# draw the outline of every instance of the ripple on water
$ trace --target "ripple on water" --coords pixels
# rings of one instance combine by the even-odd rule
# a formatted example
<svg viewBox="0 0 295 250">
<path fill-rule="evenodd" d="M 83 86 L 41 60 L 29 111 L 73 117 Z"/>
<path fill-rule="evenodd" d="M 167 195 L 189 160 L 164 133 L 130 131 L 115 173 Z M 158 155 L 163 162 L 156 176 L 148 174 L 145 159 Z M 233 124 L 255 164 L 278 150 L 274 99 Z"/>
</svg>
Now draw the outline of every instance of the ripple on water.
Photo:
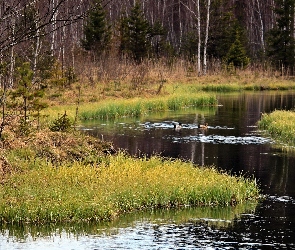
<svg viewBox="0 0 295 250">
<path fill-rule="evenodd" d="M 208 135 L 208 136 L 199 134 L 201 135 L 191 136 L 180 137 L 170 136 L 163 137 L 166 139 L 171 139 L 174 143 L 178 143 L 199 142 L 206 143 L 221 144 L 240 144 L 244 145 L 253 144 L 264 144 L 273 142 L 270 138 L 266 138 L 257 136 L 230 136 L 212 135 Z"/>
<path fill-rule="evenodd" d="M 174 124 L 178 124 L 178 122 L 174 121 L 165 121 L 161 122 L 154 122 L 156 123 L 150 122 L 140 123 L 139 125 L 144 128 L 147 129 L 172 129 L 174 128 Z M 208 126 L 208 129 L 219 130 L 217 129 L 227 130 L 231 130 L 235 128 L 224 126 Z M 198 129 L 198 124 L 191 124 L 187 123 L 189 124 L 182 124 L 182 129 Z"/>
<path fill-rule="evenodd" d="M 293 197 L 287 196 L 268 196 L 268 199 L 275 202 L 278 202 L 295 204 L 295 199 Z"/>
</svg>

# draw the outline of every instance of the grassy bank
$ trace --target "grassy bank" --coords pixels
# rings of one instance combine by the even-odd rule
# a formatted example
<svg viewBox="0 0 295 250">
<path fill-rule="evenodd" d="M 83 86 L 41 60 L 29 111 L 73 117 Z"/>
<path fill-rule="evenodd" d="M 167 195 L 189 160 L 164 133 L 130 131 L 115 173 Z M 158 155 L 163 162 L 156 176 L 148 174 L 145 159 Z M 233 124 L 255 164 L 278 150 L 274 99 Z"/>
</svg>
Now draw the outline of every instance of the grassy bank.
<svg viewBox="0 0 295 250">
<path fill-rule="evenodd" d="M 280 142 L 287 143 L 288 145 L 295 146 L 295 112 L 291 111 L 281 111 L 277 110 L 269 114 L 263 114 L 258 124 L 260 129 L 265 130 L 271 137 Z"/>
<path fill-rule="evenodd" d="M 123 154 L 105 157 L 99 165 L 87 165 L 77 162 L 70 164 L 63 163 L 57 167 L 43 161 L 38 161 L 29 168 L 20 169 L 4 179 L 0 188 L 0 223 L 21 223 L 28 222 L 32 223 L 94 221 L 110 220 L 124 213 L 148 208 L 177 207 L 186 205 L 199 206 L 213 206 L 217 205 L 224 206 L 238 204 L 250 199 L 257 199 L 259 191 L 255 181 L 218 172 L 215 168 L 204 168 L 196 167 L 191 164 L 180 161 L 165 160 L 155 157 L 149 159 L 135 159 Z"/>
<path fill-rule="evenodd" d="M 75 104 L 78 98 L 78 88 L 80 88 L 80 99 L 81 103 L 96 103 L 103 100 L 118 99 L 125 99 L 140 98 L 144 99 L 148 98 L 168 96 L 173 94 L 180 95 L 189 93 L 193 94 L 200 91 L 207 92 L 237 92 L 246 90 L 250 91 L 273 90 L 290 90 L 295 89 L 294 83 L 292 79 L 285 79 L 282 77 L 266 77 L 249 72 L 242 75 L 242 73 L 235 75 L 212 75 L 197 77 L 190 77 L 183 75 L 177 78 L 167 78 L 159 93 L 160 84 L 159 79 L 147 80 L 142 83 L 138 88 L 132 88 L 132 83 L 129 81 L 122 81 L 119 85 L 111 81 L 106 84 L 106 83 L 98 81 L 93 84 L 89 84 L 86 80 L 81 79 L 81 81 L 71 85 L 71 86 L 63 89 L 51 88 L 46 91 L 46 96 L 51 105 L 51 106 L 62 105 L 70 105 Z"/>
<path fill-rule="evenodd" d="M 129 116 L 138 116 L 150 112 L 154 112 L 172 109 L 174 110 L 184 106 L 199 105 L 212 105 L 216 104 L 215 93 L 230 92 L 272 90 L 293 90 L 295 86 L 292 80 L 281 77 L 266 77 L 260 74 L 256 74 L 252 72 L 246 72 L 242 71 L 233 75 L 212 75 L 197 77 L 191 77 L 181 74 L 177 77 L 167 77 L 160 91 L 160 83 L 159 79 L 153 77 L 146 79 L 136 88 L 132 88 L 132 80 L 128 81 L 112 82 L 111 79 L 108 83 L 97 81 L 91 84 L 83 80 L 63 89 L 49 88 L 46 92 L 47 101 L 50 107 L 41 113 L 45 115 L 49 115 L 49 119 L 55 119 L 58 113 L 63 114 L 65 110 L 70 117 L 74 120 L 76 105 L 79 99 L 80 104 L 79 111 L 80 119 L 105 118 L 109 118 Z"/>
<path fill-rule="evenodd" d="M 19 117 L 12 117 L 9 121 L 2 139 L 2 150 L 0 154 L 0 224 L 32 223 L 36 224 L 93 221 L 108 221 L 128 212 L 148 209 L 190 206 L 231 206 L 258 199 L 259 189 L 255 181 L 222 173 L 213 168 L 200 167 L 177 160 L 165 160 L 159 157 L 137 159 L 122 153 L 113 153 L 110 143 L 104 142 L 76 131 L 62 132 L 52 132 L 47 129 L 32 132 L 27 135 L 20 135 L 16 129 Z"/>
<path fill-rule="evenodd" d="M 191 89 L 186 89 L 185 93 L 181 91 L 176 94 L 169 94 L 161 96 L 147 98 L 115 99 L 107 99 L 92 103 L 87 102 L 83 103 L 79 106 L 79 120 L 100 119 L 110 119 L 110 120 L 123 117 L 138 117 L 153 112 L 161 112 L 171 110 L 179 110 L 182 108 L 189 107 L 208 106 L 217 105 L 217 100 L 215 94 L 206 93 Z M 44 118 L 47 120 L 51 120 L 57 117 L 57 114 L 63 114 L 66 110 L 68 115 L 73 121 L 75 116 L 76 105 L 61 105 L 57 106 L 52 106 L 44 111 L 42 113 L 48 115 Z"/>
<path fill-rule="evenodd" d="M 120 100 L 108 101 L 101 103 L 84 106 L 82 106 L 80 116 L 81 120 L 94 119 L 114 119 L 120 117 L 138 117 L 142 115 L 146 114 L 150 112 L 157 112 L 171 110 L 178 110 L 185 107 L 198 106 L 213 105 L 217 105 L 217 100 L 214 95 L 207 94 L 199 92 L 199 93 L 188 94 L 178 95 L 174 95 L 166 97 L 162 97 L 145 99 L 141 99 L 137 98 L 128 100 Z"/>
</svg>

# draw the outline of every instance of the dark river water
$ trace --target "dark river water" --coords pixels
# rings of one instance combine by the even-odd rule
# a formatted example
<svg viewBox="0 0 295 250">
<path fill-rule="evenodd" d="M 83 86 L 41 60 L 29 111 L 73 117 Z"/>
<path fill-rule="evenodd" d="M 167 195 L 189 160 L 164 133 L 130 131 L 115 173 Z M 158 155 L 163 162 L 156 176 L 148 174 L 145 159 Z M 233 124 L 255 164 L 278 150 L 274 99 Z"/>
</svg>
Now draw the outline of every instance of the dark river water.
<svg viewBox="0 0 295 250">
<path fill-rule="evenodd" d="M 111 140 L 116 148 L 124 149 L 134 156 L 142 154 L 149 155 L 158 154 L 166 157 L 179 158 L 191 161 L 199 165 L 214 165 L 219 169 L 228 171 L 234 174 L 242 174 L 257 179 L 261 189 L 266 198 L 257 205 L 250 204 L 234 208 L 193 208 L 171 211 L 148 211 L 144 213 L 129 215 L 110 224 L 100 225 L 77 225 L 77 227 L 62 225 L 49 226 L 45 228 L 19 227 L 3 228 L 0 237 L 0 249 L 184 249 L 295 249 L 295 150 L 289 149 L 282 145 L 278 146 L 271 140 L 258 131 L 257 122 L 260 118 L 262 113 L 280 109 L 290 110 L 295 108 L 295 92 L 266 92 L 223 94 L 218 96 L 219 107 L 209 107 L 184 109 L 180 111 L 149 115 L 139 119 L 124 119 L 113 122 L 105 121 L 93 121 L 84 125 L 83 130 L 105 140 Z M 183 123 L 183 128 L 179 132 L 173 130 L 173 124 L 179 122 Z M 198 129 L 197 124 L 209 123 L 208 129 L 204 130 Z"/>
</svg>

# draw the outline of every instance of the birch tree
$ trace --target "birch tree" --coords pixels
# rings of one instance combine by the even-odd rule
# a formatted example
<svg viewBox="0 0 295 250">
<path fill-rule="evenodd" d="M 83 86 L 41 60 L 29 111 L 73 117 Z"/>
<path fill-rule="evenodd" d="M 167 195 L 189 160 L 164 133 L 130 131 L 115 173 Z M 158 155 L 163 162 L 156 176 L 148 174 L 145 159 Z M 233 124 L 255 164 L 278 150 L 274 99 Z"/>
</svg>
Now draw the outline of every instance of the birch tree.
<svg viewBox="0 0 295 250">
<path fill-rule="evenodd" d="M 39 33 L 40 36 L 46 36 L 52 34 L 51 45 L 53 49 L 55 44 L 57 35 L 55 32 L 64 26 L 70 25 L 84 18 L 86 14 L 86 8 L 84 11 L 84 1 L 79 2 L 81 3 L 70 2 L 66 0 L 53 0 L 51 4 L 44 0 L 32 0 L 28 1 L 22 0 L 11 0 L 7 2 L 2 0 L 0 7 L 2 9 L 0 12 L 0 29 L 1 33 L 0 40 L 0 53 L 2 54 L 11 48 L 26 41 L 30 41 L 36 37 L 37 37 L 37 32 L 42 30 L 42 34 Z M 15 28 L 14 36 L 12 36 L 10 31 L 13 26 L 8 22 L 13 18 L 17 21 L 24 17 L 27 8 L 32 6 L 36 6 L 36 10 L 39 14 L 35 23 L 39 25 L 35 26 L 29 26 L 25 27 L 21 26 Z M 60 9 L 68 9 L 68 12 L 63 11 L 59 12 Z"/>
<path fill-rule="evenodd" d="M 203 74 L 206 75 L 207 73 L 207 48 L 208 40 L 209 30 L 210 14 L 210 8 L 211 0 L 207 0 L 207 10 L 206 27 L 204 43 L 204 47 L 203 64 Z"/>
<path fill-rule="evenodd" d="M 259 30 L 261 46 L 263 53 L 264 55 L 265 53 L 265 47 L 264 30 L 264 26 L 262 14 L 260 1 L 258 0 L 256 0 L 257 6 L 257 12 L 259 20 Z"/>
<path fill-rule="evenodd" d="M 15 61 L 14 50 L 14 46 L 11 46 L 10 51 L 10 70 L 9 83 L 8 87 L 11 88 L 13 87 L 13 81 L 14 69 Z M 13 41 L 15 37 L 15 19 L 13 16 L 11 19 L 11 33 L 10 37 Z"/>
<path fill-rule="evenodd" d="M 192 9 L 189 5 L 182 1 L 182 3 L 196 19 L 196 25 L 198 42 L 197 49 L 197 66 L 198 76 L 202 75 L 201 64 L 201 55 L 202 37 L 201 26 L 202 28 L 201 19 L 202 19 L 201 15 L 201 11 L 200 0 L 195 0 L 197 1 L 193 1 L 195 8 L 196 9 Z M 207 73 L 207 48 L 209 32 L 210 12 L 210 10 L 211 0 L 206 0 L 206 7 L 207 5 L 206 11 L 206 15 L 205 32 L 203 44 L 203 74 L 206 75 Z"/>
<path fill-rule="evenodd" d="M 201 22 L 200 5 L 200 0 L 197 0 L 196 4 L 197 12 L 196 16 L 197 18 L 197 28 L 198 40 L 197 57 L 197 67 L 199 77 L 201 74 Z"/>
<path fill-rule="evenodd" d="M 52 15 L 51 24 L 51 51 L 53 52 L 55 48 L 56 41 L 56 22 L 58 14 L 59 9 L 58 11 L 56 0 L 52 0 L 50 3 L 51 5 L 50 7 L 52 12 L 51 17 Z"/>
</svg>

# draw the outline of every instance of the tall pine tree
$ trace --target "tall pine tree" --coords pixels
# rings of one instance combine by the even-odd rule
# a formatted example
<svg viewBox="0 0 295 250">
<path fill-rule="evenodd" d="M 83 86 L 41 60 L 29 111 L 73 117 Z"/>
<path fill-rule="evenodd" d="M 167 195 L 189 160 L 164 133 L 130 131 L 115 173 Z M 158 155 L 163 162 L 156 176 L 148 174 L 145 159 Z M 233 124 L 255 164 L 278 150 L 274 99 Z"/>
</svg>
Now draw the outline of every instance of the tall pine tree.
<svg viewBox="0 0 295 250">
<path fill-rule="evenodd" d="M 82 39 L 81 44 L 82 42 L 82 47 L 87 50 L 92 50 L 98 52 L 96 53 L 101 53 L 106 48 L 110 41 L 110 35 L 111 37 L 110 28 L 107 24 L 106 19 L 106 14 L 102 6 L 101 1 L 102 0 L 94 0 L 93 7 L 89 13 L 87 21 L 85 26 L 84 27 L 84 31 L 85 39 Z"/>
<path fill-rule="evenodd" d="M 44 88 L 38 88 L 38 86 L 34 85 L 32 81 L 33 81 L 33 71 L 31 68 L 30 63 L 24 62 L 21 66 L 16 69 L 17 77 L 17 88 L 11 91 L 12 100 L 15 102 L 10 104 L 13 108 L 20 108 L 23 112 L 23 119 L 21 119 L 21 132 L 27 132 L 27 127 L 29 119 L 29 111 L 33 117 L 37 117 L 38 123 L 38 127 L 39 125 L 40 111 L 48 106 L 46 103 L 42 101 L 44 94 Z"/>
<path fill-rule="evenodd" d="M 158 36 L 163 36 L 164 32 L 163 28 L 157 21 L 154 26 L 150 25 L 145 17 L 140 5 L 139 1 L 137 1 L 131 11 L 130 15 L 122 18 L 121 23 L 120 31 L 121 35 L 120 40 L 120 48 L 121 52 L 125 53 L 131 56 L 135 61 L 139 63 L 145 58 L 152 54 L 152 38 Z M 154 53 L 159 54 L 159 41 L 157 40 L 154 44 Z"/>
<path fill-rule="evenodd" d="M 245 67 L 249 64 L 250 60 L 247 56 L 246 51 L 242 43 L 240 38 L 240 34 L 238 30 L 237 29 L 234 42 L 231 45 L 228 52 L 225 57 L 225 62 L 229 65 L 231 64 L 236 67 L 241 68 Z"/>
<path fill-rule="evenodd" d="M 294 74 L 294 67 L 295 61 L 294 57 L 295 55 L 294 48 L 295 50 L 294 29 L 294 14 L 295 0 L 275 0 L 276 4 L 276 8 L 274 10 L 277 15 L 276 26 L 269 32 L 267 42 L 267 54 L 270 58 L 277 68 L 282 69 L 283 75 L 288 69 L 291 74 Z"/>
<path fill-rule="evenodd" d="M 150 30 L 150 26 L 148 22 L 145 18 L 140 6 L 138 0 L 135 5 L 131 10 L 130 16 L 122 19 L 121 24 L 121 51 L 123 51 L 131 54 L 132 58 L 136 61 L 139 62 L 146 57 L 147 57 L 149 49 L 149 42 L 148 42 Z"/>
<path fill-rule="evenodd" d="M 214 58 L 225 58 L 234 40 L 234 39 L 238 25 L 236 18 L 231 10 L 224 12 L 220 10 L 220 6 L 215 3 L 212 6 L 211 27 L 212 25 L 211 31 L 209 35 L 208 48 L 208 55 Z"/>
</svg>

